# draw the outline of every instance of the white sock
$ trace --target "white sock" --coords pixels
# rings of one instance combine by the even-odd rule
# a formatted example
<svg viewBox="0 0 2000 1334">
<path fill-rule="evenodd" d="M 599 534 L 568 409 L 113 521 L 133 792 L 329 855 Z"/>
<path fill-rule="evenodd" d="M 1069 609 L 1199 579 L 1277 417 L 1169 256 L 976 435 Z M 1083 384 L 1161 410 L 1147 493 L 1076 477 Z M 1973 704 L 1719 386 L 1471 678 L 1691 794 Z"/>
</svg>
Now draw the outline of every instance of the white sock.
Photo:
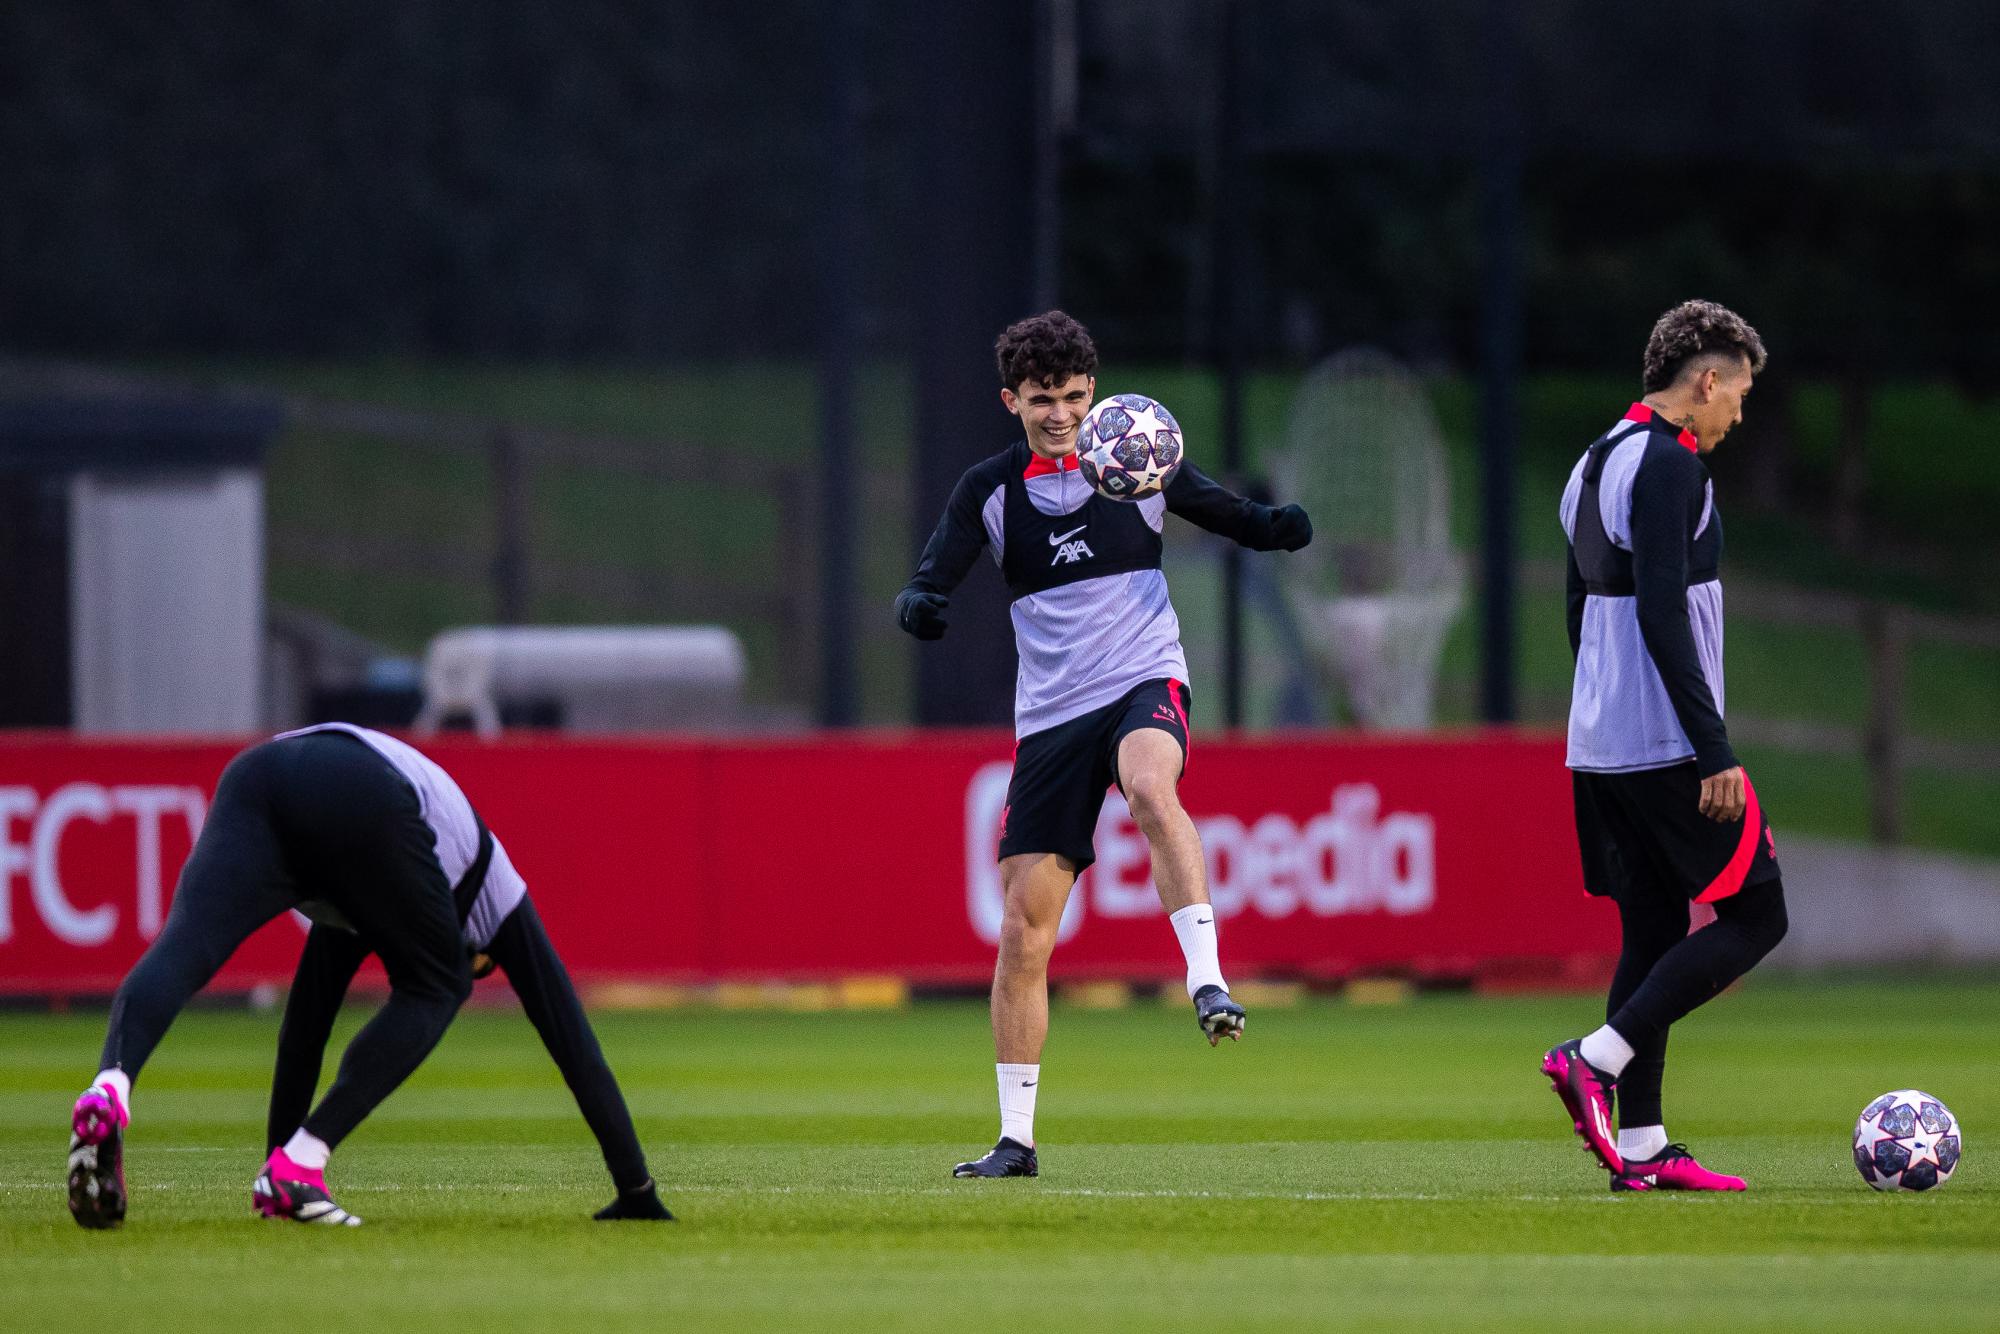
<svg viewBox="0 0 2000 1334">
<path fill-rule="evenodd" d="M 1669 1141 L 1662 1125 L 1632 1128 L 1622 1128 L 1618 1134 L 1618 1150 L 1621 1158 L 1638 1161 L 1651 1159 L 1667 1147 Z"/>
<path fill-rule="evenodd" d="M 122 1069 L 110 1068 L 99 1072 L 92 1082 L 92 1086 L 111 1090 L 115 1092 L 120 1105 L 124 1107 L 129 1118 L 131 1103 L 131 1079 Z"/>
<path fill-rule="evenodd" d="M 1633 1047 L 1608 1023 L 1581 1040 L 1581 1053 L 1586 1063 L 1616 1078 L 1634 1056 Z"/>
<path fill-rule="evenodd" d="M 999 1063 L 996 1067 L 1001 1117 L 1001 1136 L 1029 1147 L 1034 1145 L 1033 1126 L 1040 1065 Z"/>
<path fill-rule="evenodd" d="M 323 1171 L 328 1165 L 331 1149 L 324 1141 L 301 1128 L 287 1142 L 283 1150 L 287 1158 L 300 1167 Z"/>
<path fill-rule="evenodd" d="M 1174 912 L 1170 920 L 1185 958 L 1187 967 L 1186 988 L 1190 999 L 1204 986 L 1213 985 L 1227 989 L 1219 964 L 1217 935 L 1214 910 L 1210 904 L 1194 904 Z"/>
</svg>

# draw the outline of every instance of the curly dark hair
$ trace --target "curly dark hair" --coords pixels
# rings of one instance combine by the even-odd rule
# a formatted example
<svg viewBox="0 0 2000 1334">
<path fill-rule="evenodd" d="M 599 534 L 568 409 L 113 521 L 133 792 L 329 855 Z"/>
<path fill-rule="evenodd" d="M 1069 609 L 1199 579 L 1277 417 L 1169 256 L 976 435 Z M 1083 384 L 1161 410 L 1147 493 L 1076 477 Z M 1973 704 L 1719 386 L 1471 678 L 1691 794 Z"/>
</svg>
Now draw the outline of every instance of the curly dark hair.
<svg viewBox="0 0 2000 1334">
<path fill-rule="evenodd" d="M 1646 346 L 1643 361 L 1643 390 L 1649 394 L 1672 386 L 1689 364 L 1706 354 L 1746 358 L 1754 375 L 1763 372 L 1767 354 L 1759 334 L 1741 316 L 1719 304 L 1703 300 L 1688 300 L 1665 313 L 1655 324 Z"/>
<path fill-rule="evenodd" d="M 1013 389 L 1030 380 L 1043 388 L 1052 388 L 1079 374 L 1093 375 L 1098 366 L 1098 354 L 1086 327 L 1062 311 L 1053 310 L 1013 323 L 1000 334 L 995 345 L 996 361 L 1003 388 Z"/>
</svg>

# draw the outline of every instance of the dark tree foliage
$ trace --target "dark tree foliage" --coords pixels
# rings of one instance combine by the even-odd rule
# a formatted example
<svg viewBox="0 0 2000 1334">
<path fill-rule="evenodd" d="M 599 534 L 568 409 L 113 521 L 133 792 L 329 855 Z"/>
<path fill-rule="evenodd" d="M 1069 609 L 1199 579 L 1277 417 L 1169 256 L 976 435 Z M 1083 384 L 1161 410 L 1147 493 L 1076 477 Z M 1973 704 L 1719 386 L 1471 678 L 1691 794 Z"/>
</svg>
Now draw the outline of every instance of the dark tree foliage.
<svg viewBox="0 0 2000 1334">
<path fill-rule="evenodd" d="M 0 333 L 11 346 L 70 349 L 582 355 L 746 351 L 803 337 L 798 292 L 808 289 L 819 50 L 809 0 L 655 5 L 496 0 L 472 6 L 405 0 L 297 6 L 216 0 L 168 6 L 113 0 L 93 5 L 9 5 L 0 11 L 0 141 L 11 196 L 0 214 Z"/>
<path fill-rule="evenodd" d="M 365 0 L 329 5 L 102 0 L 92 5 L 0 4 L 0 347 L 21 351 L 613 358 L 809 355 L 812 349 L 828 73 L 835 62 L 863 61 L 869 86 L 866 336 L 882 352 L 907 341 L 909 237 L 924 224 L 927 185 L 910 168 L 918 106 L 907 74 L 952 6 L 871 0 L 862 51 L 838 46 L 819 3 Z M 1983 389 L 2000 382 L 2000 79 L 2000 7 L 1981 0 L 1692 0 L 1669 6 L 1526 0 L 1508 7 L 1519 26 L 1530 367 L 1636 370 L 1638 333 L 1667 305 L 1701 294 L 1744 311 L 1792 372 L 1944 373 Z M 1063 298 L 1120 358 L 1204 356 L 1212 323 L 1211 228 L 1218 209 L 1242 210 L 1247 249 L 1241 271 L 1260 361 L 1296 361 L 1357 339 L 1385 343 L 1420 362 L 1470 364 L 1477 349 L 1480 237 L 1476 171 L 1493 111 L 1486 0 L 1253 0 L 1243 75 L 1246 177 L 1231 198 L 1214 197 L 1216 6 L 1209 0 L 1078 0 L 1079 106 L 1063 140 Z"/>
</svg>

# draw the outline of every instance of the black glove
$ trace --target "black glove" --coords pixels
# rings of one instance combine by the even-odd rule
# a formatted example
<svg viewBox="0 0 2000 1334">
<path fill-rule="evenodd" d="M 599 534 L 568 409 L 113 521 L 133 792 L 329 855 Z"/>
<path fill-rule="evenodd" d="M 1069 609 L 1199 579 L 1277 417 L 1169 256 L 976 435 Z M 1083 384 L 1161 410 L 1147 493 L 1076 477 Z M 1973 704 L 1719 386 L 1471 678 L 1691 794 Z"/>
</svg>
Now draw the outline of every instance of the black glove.
<svg viewBox="0 0 2000 1334">
<path fill-rule="evenodd" d="M 897 596 L 896 607 L 898 625 L 906 632 L 921 640 L 938 640 L 944 635 L 947 625 L 944 613 L 950 600 L 941 595 L 906 588 Z"/>
<path fill-rule="evenodd" d="M 641 1187 L 621 1192 L 611 1204 L 593 1214 L 593 1218 L 598 1221 L 643 1220 L 660 1221 L 676 1221 L 658 1197 L 656 1183 L 649 1179 Z"/>
<path fill-rule="evenodd" d="M 1275 548 L 1290 552 L 1300 550 L 1310 543 L 1313 533 L 1312 523 L 1305 510 L 1299 504 L 1289 504 L 1273 512 L 1271 524 L 1271 537 Z"/>
</svg>

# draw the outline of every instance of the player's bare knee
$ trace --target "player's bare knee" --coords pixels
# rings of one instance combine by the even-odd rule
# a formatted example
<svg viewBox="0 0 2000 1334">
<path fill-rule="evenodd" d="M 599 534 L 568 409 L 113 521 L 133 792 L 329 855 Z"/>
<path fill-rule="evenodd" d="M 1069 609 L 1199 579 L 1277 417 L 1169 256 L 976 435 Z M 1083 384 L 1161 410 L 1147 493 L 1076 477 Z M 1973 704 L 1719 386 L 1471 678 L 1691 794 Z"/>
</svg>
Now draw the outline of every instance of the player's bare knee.
<svg viewBox="0 0 2000 1334">
<path fill-rule="evenodd" d="M 1002 916 L 999 944 L 999 964 L 1004 971 L 1044 971 L 1055 947 L 1063 906 L 1063 902 L 1043 903 L 1038 901 L 1039 896 L 1022 892 L 1007 894 Z"/>
<path fill-rule="evenodd" d="M 1136 775 L 1128 781 L 1126 788 L 1127 802 L 1135 822 L 1149 836 L 1165 830 L 1181 813 L 1175 782 L 1163 775 L 1149 772 Z"/>
<path fill-rule="evenodd" d="M 1032 919 L 1025 913 L 1010 906 L 1003 916 L 999 944 L 999 966 L 1005 971 L 1044 972 L 1054 949 L 1059 919 L 1043 922 Z"/>
</svg>

